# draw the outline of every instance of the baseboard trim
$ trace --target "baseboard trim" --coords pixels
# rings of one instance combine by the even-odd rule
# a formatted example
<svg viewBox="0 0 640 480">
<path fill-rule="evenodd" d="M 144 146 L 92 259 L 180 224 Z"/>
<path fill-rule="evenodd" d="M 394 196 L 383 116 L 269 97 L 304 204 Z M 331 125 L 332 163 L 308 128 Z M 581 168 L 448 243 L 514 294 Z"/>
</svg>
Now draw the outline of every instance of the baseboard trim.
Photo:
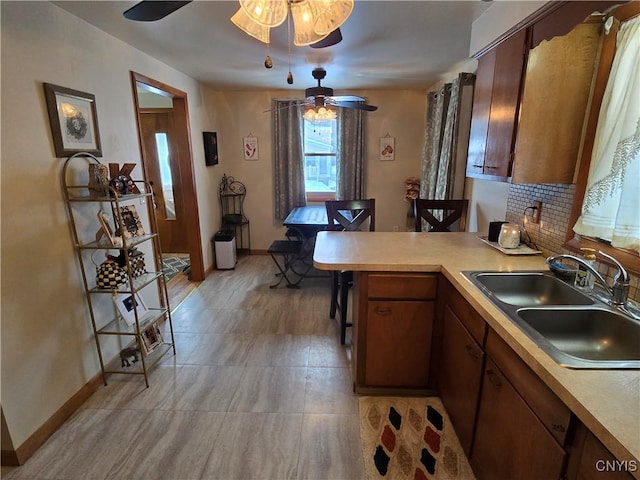
<svg viewBox="0 0 640 480">
<path fill-rule="evenodd" d="M 103 383 L 102 373 L 98 373 L 76 393 L 24 442 L 19 447 L 14 450 L 1 450 L 1 466 L 18 466 L 22 465 L 65 423 L 80 407 Z"/>
</svg>

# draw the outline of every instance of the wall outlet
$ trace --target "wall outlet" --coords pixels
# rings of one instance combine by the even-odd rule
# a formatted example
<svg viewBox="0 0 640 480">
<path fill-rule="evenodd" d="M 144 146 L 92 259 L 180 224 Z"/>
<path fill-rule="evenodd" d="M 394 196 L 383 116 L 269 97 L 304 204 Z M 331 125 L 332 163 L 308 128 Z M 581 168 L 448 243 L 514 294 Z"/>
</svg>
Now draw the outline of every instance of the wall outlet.
<svg viewBox="0 0 640 480">
<path fill-rule="evenodd" d="M 393 227 L 393 232 L 398 232 L 399 230 L 399 226 L 393 226 L 392 229 Z"/>
<path fill-rule="evenodd" d="M 539 224 L 541 212 L 542 204 L 540 201 L 534 201 L 532 207 L 533 205 L 534 209 L 532 213 L 532 217 L 531 221 L 535 224 Z"/>
</svg>

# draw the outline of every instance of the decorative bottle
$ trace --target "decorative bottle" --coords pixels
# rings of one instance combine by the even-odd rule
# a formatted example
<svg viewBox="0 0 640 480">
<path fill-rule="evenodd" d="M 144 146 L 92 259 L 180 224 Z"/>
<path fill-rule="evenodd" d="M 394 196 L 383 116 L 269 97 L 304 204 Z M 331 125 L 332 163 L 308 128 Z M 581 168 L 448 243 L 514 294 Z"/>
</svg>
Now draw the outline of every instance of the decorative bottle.
<svg viewBox="0 0 640 480">
<path fill-rule="evenodd" d="M 594 288 L 595 278 L 593 274 L 580 264 L 578 264 L 574 284 L 577 287 L 583 289 L 590 290 Z M 595 249 L 587 248 L 581 248 L 584 260 L 591 266 L 595 268 L 596 257 L 595 253 Z"/>
</svg>

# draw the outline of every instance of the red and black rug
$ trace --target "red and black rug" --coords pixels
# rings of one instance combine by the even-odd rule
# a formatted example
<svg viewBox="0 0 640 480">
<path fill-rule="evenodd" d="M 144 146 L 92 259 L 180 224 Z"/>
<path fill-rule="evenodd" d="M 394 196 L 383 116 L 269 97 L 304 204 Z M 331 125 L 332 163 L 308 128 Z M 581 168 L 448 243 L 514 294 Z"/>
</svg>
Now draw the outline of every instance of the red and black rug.
<svg viewBox="0 0 640 480">
<path fill-rule="evenodd" d="M 474 476 L 445 410 L 439 398 L 435 397 L 418 398 L 392 397 L 360 397 L 359 404 L 361 437 L 367 480 L 387 479 L 418 480 L 475 480 Z"/>
</svg>

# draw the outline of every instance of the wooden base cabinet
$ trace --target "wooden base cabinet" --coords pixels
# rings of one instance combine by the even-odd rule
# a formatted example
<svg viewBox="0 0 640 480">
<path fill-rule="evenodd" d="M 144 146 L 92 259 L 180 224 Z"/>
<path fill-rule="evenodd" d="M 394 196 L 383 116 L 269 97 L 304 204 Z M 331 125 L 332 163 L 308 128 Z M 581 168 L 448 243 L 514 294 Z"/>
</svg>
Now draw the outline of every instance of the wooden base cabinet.
<svg viewBox="0 0 640 480">
<path fill-rule="evenodd" d="M 566 453 L 502 373 L 491 359 L 487 359 L 484 375 L 484 379 L 477 421 L 476 432 L 471 462 L 479 480 L 493 480 L 516 479 L 520 480 L 561 479 Z"/>
<path fill-rule="evenodd" d="M 439 393 L 465 453 L 469 457 L 471 453 L 475 423 L 476 412 L 480 391 L 485 355 L 482 349 L 453 312 L 450 307 L 446 305 L 442 330 L 442 340 L 439 375 Z"/>
<path fill-rule="evenodd" d="M 356 278 L 354 313 L 353 362 L 356 393 L 376 394 L 393 393 L 427 393 L 430 381 L 429 377 L 437 282 L 437 275 L 404 273 L 377 273 L 359 272 Z"/>
</svg>

